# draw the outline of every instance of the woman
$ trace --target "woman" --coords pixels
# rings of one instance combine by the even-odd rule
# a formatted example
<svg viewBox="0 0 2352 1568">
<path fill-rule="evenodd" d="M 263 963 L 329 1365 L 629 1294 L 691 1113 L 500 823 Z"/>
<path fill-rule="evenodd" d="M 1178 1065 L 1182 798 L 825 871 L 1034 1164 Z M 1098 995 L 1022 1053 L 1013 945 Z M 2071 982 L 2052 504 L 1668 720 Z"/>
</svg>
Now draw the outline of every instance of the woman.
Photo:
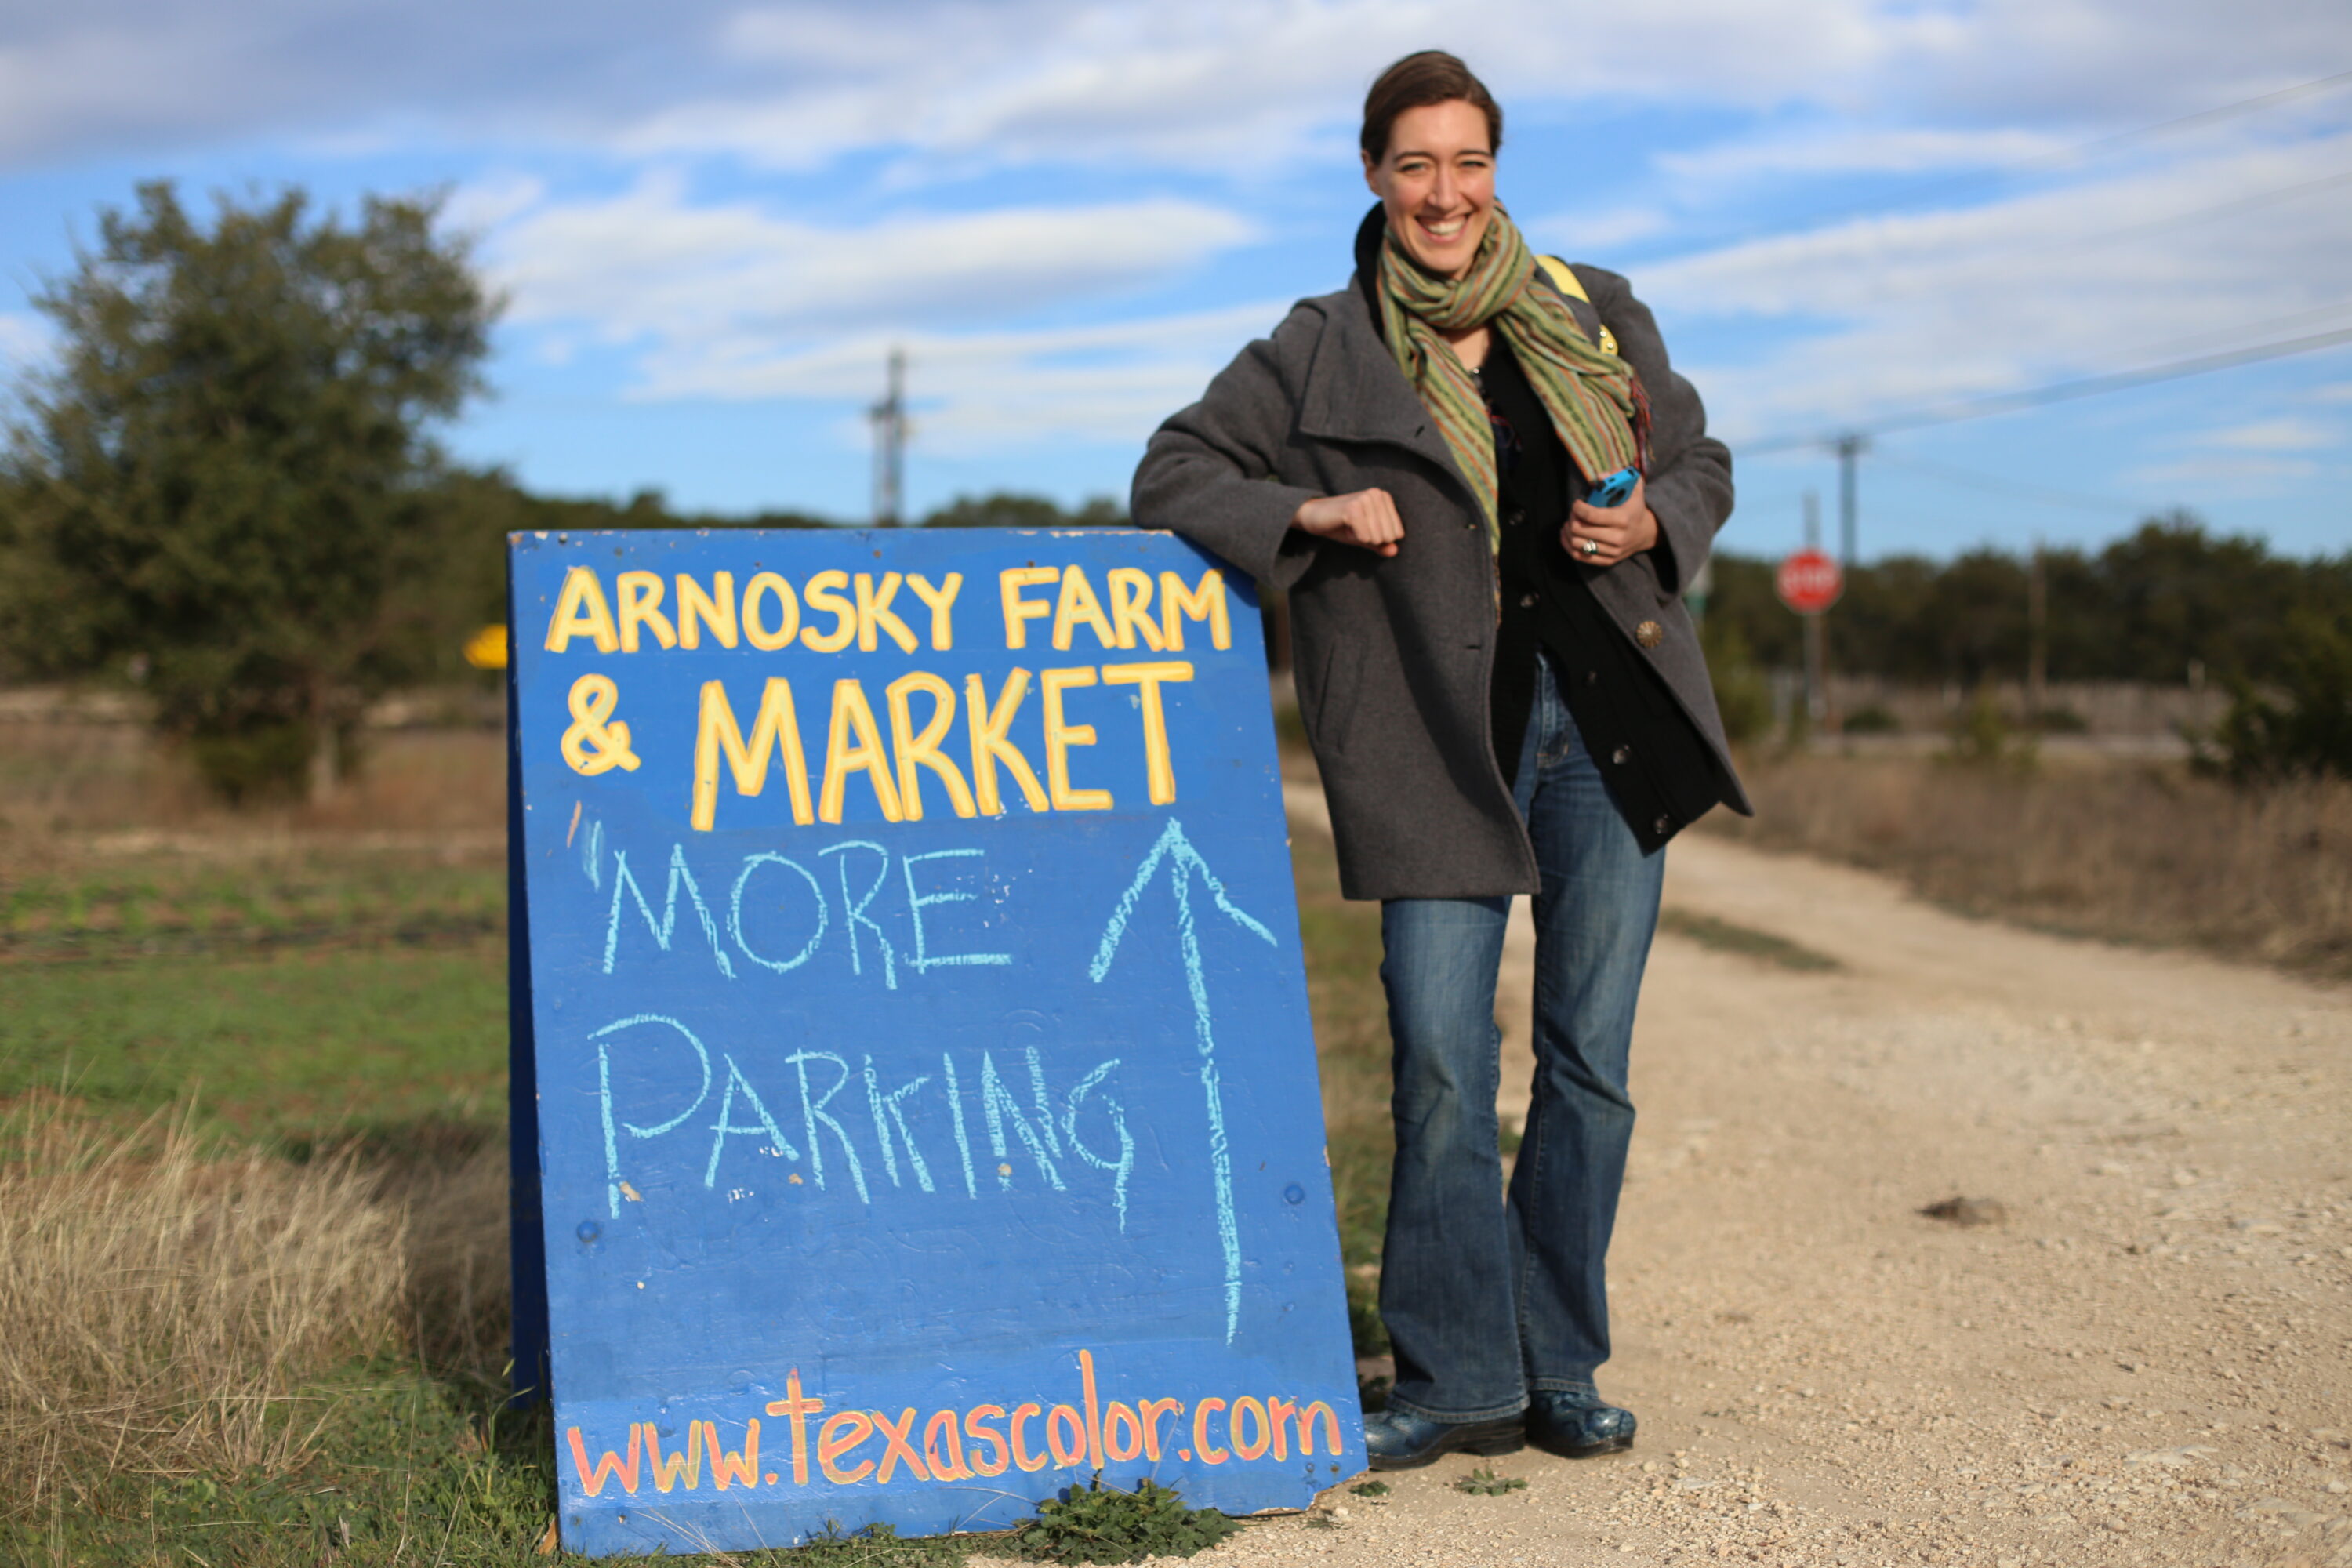
<svg viewBox="0 0 2352 1568">
<path fill-rule="evenodd" d="M 1388 1408 L 1366 1423 L 1375 1468 L 1419 1467 L 1447 1452 L 1506 1454 L 1525 1441 L 1580 1458 L 1630 1446 L 1634 1416 L 1601 1400 L 1592 1379 L 1609 1352 L 1603 1268 L 1634 1113 L 1624 1086 L 1635 1000 L 1657 914 L 1665 841 L 1719 801 L 1747 812 L 1681 593 L 1732 506 L 1728 452 L 1706 436 L 1699 398 L 1670 368 L 1653 318 L 1614 274 L 1580 267 L 1575 299 L 1550 282 L 1493 193 L 1501 111 L 1461 60 L 1433 50 L 1399 60 L 1370 89 L 1360 138 L 1367 182 L 1380 201 L 1359 232 L 1352 286 L 1298 304 L 1268 341 L 1254 343 L 1153 437 L 1133 486 L 1135 521 L 1175 531 L 1290 593 L 1300 709 L 1322 771 L 1346 895 L 1381 900 L 1397 1142 L 1380 1301 L 1398 1364 Z M 1495 1109 L 1500 1061 L 1493 1000 L 1511 895 L 1531 892 L 1538 936 L 1532 1105 L 1505 1203 Z M 1628 467 L 1641 477 L 1620 504 L 1592 505 L 1586 492 Z"/>
</svg>

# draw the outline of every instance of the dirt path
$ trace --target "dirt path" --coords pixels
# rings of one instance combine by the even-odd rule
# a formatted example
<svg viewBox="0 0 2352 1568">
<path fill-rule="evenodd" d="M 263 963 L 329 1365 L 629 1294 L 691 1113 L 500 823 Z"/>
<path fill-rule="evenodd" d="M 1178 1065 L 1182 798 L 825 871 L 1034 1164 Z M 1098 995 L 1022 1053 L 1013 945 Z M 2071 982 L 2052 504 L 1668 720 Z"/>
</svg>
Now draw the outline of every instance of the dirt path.
<svg viewBox="0 0 2352 1568">
<path fill-rule="evenodd" d="M 1646 988 L 1633 1062 L 1641 1120 L 1612 1265 L 1619 1351 L 1601 1384 L 1643 1422 L 1632 1455 L 1576 1465 L 1531 1451 L 1496 1463 L 1527 1488 L 1493 1498 L 1454 1490 L 1469 1460 L 1391 1477 L 1385 1500 L 1334 1491 L 1314 1516 L 1264 1523 L 1214 1558 L 1222 1563 L 1629 1564 L 1734 1561 L 1794 1564 L 2352 1564 L 2352 994 L 2180 954 L 2116 949 L 1961 919 L 1916 902 L 1880 878 L 1693 837 L 1671 851 L 1668 911 Z M 1699 915 L 1804 944 L 1843 966 L 1812 973 L 1675 931 Z M 2005 1219 L 1958 1226 L 1915 1212 L 1948 1196 L 1996 1199 Z"/>
</svg>

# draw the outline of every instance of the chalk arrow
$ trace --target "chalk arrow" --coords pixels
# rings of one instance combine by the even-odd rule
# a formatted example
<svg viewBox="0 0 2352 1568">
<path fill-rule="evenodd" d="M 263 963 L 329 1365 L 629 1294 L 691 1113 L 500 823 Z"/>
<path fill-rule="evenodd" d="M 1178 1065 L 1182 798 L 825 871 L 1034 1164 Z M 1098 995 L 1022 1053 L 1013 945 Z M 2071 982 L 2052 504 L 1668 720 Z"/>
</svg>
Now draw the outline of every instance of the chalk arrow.
<svg viewBox="0 0 2352 1568">
<path fill-rule="evenodd" d="M 1142 862 L 1110 918 L 1088 973 L 1097 984 L 1105 979 L 1139 900 L 1164 864 L 1168 868 L 1176 908 L 1179 945 L 1192 1007 L 1209 1128 L 1214 1196 L 1224 1267 L 1227 1342 L 1230 1345 L 1237 1331 L 1241 1295 L 1241 1250 L 1232 1194 L 1231 1163 L 1215 1052 L 1213 1021 L 1192 902 L 1194 877 L 1205 887 L 1218 910 L 1270 945 L 1277 945 L 1273 932 L 1230 900 L 1223 886 L 1184 834 L 1180 822 L 1172 819 Z"/>
</svg>

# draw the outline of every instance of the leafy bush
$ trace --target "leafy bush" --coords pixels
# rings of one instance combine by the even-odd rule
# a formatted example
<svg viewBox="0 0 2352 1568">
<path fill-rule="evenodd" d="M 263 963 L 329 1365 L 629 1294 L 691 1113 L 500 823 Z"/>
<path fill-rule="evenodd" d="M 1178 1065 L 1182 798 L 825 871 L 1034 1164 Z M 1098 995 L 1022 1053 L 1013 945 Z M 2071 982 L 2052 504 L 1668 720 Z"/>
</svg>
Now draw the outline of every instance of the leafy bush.
<svg viewBox="0 0 2352 1568">
<path fill-rule="evenodd" d="M 1040 1502 L 1038 1514 L 1007 1537 L 1012 1547 L 1035 1561 L 1062 1563 L 1132 1563 L 1155 1556 L 1192 1557 L 1244 1528 L 1217 1510 L 1186 1510 L 1178 1493 L 1145 1479 L 1130 1492 L 1103 1486 L 1099 1471 L 1087 1489 L 1069 1488 L 1059 1499 Z"/>
<path fill-rule="evenodd" d="M 1892 710 L 1880 704 L 1870 704 L 1857 710 L 1844 718 L 1842 731 L 1848 735 L 1869 735 L 1898 733 L 1902 725 Z"/>
<path fill-rule="evenodd" d="M 2210 738 L 2219 750 L 2200 746 L 2200 762 L 2208 772 L 2219 772 L 2240 784 L 2267 784 L 2295 776 L 2352 776 L 2352 637 L 2341 622 L 2307 609 L 2290 616 L 2279 686 L 2285 699 L 2284 705 L 2261 694 L 2242 678 L 2231 680 L 2233 702 Z"/>
<path fill-rule="evenodd" d="M 304 717 L 287 718 L 244 712 L 196 729 L 188 740 L 188 752 L 204 780 L 227 805 L 239 805 L 293 795 L 311 764 L 315 745 L 313 725 Z"/>
<path fill-rule="evenodd" d="M 2008 764 L 2030 768 L 2036 758 L 2032 736 L 2019 737 L 2001 709 L 1994 684 L 1989 679 L 1981 683 L 1953 729 L 1950 760 L 1983 767 Z"/>
<path fill-rule="evenodd" d="M 1748 643 L 1737 624 L 1722 617 L 1709 617 L 1702 630 L 1702 646 L 1727 737 L 1735 743 L 1759 738 L 1771 723 L 1772 707 L 1769 686 L 1752 656 Z"/>
</svg>

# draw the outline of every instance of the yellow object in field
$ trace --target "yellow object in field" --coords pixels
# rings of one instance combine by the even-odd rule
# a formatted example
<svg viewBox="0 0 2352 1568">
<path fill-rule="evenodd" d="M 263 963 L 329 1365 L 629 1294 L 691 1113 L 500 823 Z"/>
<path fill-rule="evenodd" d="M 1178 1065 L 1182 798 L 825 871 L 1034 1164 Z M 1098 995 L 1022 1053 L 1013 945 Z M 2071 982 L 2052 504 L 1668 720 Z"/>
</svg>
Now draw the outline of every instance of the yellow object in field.
<svg viewBox="0 0 2352 1568">
<path fill-rule="evenodd" d="M 467 640 L 462 649 L 464 659 L 474 668 L 486 670 L 507 668 L 509 638 L 508 628 L 502 623 L 484 626 Z"/>
</svg>

